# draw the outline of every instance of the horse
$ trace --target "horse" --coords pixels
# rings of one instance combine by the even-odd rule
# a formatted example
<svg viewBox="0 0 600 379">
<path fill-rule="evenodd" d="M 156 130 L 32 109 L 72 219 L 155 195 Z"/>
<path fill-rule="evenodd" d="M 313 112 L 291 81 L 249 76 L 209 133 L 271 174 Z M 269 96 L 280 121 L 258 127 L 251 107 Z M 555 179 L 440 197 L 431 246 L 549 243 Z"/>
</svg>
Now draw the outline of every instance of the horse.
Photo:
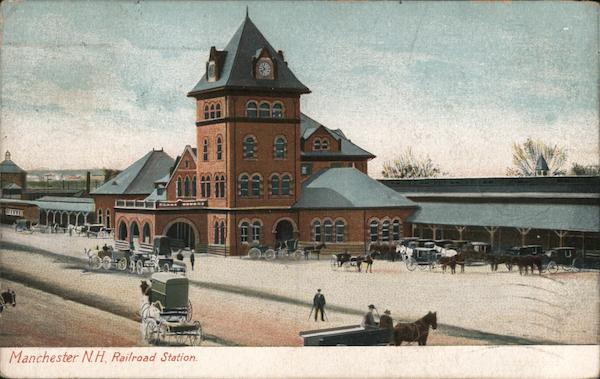
<svg viewBox="0 0 600 379">
<path fill-rule="evenodd" d="M 490 264 L 491 271 L 494 272 L 498 270 L 498 266 L 503 263 L 506 265 L 509 271 L 512 271 L 512 267 L 517 263 L 519 257 L 516 257 L 508 255 L 497 255 L 491 254 L 486 258 Z"/>
<path fill-rule="evenodd" d="M 304 256 L 306 260 L 308 260 L 311 253 L 317 252 L 320 256 L 320 252 L 321 250 L 326 248 L 326 244 L 324 242 L 320 243 L 320 244 L 312 246 L 308 246 L 304 248 Z"/>
<path fill-rule="evenodd" d="M 446 266 L 450 266 L 452 275 L 456 272 L 456 265 L 461 265 L 461 272 L 465 273 L 464 272 L 465 260 L 463 253 L 459 253 L 453 249 L 446 249 L 436 245 L 434 248 L 436 252 L 441 253 L 442 256 L 439 260 L 439 262 L 442 266 L 443 271 L 445 272 Z"/>
<path fill-rule="evenodd" d="M 16 305 L 16 292 L 13 290 L 8 289 L 0 294 L 0 312 L 1 314 L 4 308 L 4 307 L 8 305 L 9 304 L 13 306 L 14 308 Z"/>
<path fill-rule="evenodd" d="M 396 253 L 399 253 L 402 259 L 404 260 L 413 256 L 413 249 L 405 246 L 401 244 L 397 244 L 396 247 Z"/>
<path fill-rule="evenodd" d="M 370 272 L 372 273 L 372 267 L 374 260 L 374 258 L 381 255 L 381 253 L 377 251 L 373 252 L 369 252 L 355 258 L 353 258 L 350 260 L 356 259 L 357 267 L 359 272 L 361 272 L 361 266 L 362 262 L 367 264 L 365 271 L 365 273 Z"/>
<path fill-rule="evenodd" d="M 433 329 L 437 329 L 437 312 L 433 312 L 429 311 L 428 314 L 415 322 L 411 323 L 397 323 L 394 329 L 393 336 L 395 345 L 400 346 L 403 341 L 409 342 L 413 342 L 417 341 L 419 346 L 425 346 L 426 344 L 429 332 L 429 326 Z"/>
<path fill-rule="evenodd" d="M 151 287 L 147 282 L 146 280 L 141 280 L 141 284 L 140 287 L 142 295 L 148 297 L 148 303 L 150 300 L 150 292 Z"/>
<path fill-rule="evenodd" d="M 341 253 L 335 254 L 333 255 L 335 256 L 337 261 L 338 267 L 341 267 L 344 263 L 349 262 L 353 259 L 352 258 L 350 254 L 346 252 L 345 253 Z"/>
<path fill-rule="evenodd" d="M 519 268 L 519 272 L 522 276 L 523 274 L 528 275 L 528 270 L 530 267 L 532 275 L 534 272 L 534 266 L 537 266 L 540 276 L 542 273 L 542 258 L 537 255 L 529 255 L 525 256 L 521 256 L 517 257 L 516 261 Z"/>
</svg>

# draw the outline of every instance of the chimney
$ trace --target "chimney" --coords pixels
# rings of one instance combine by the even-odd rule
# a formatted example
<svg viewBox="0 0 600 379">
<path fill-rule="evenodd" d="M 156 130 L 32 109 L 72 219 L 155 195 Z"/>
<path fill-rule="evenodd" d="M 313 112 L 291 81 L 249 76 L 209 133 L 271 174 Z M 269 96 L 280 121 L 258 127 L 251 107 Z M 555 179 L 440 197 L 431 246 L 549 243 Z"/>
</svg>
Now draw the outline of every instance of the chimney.
<svg viewBox="0 0 600 379">
<path fill-rule="evenodd" d="M 91 186 L 91 173 L 92 172 L 88 171 L 86 173 L 86 195 L 88 195 L 90 194 Z"/>
</svg>

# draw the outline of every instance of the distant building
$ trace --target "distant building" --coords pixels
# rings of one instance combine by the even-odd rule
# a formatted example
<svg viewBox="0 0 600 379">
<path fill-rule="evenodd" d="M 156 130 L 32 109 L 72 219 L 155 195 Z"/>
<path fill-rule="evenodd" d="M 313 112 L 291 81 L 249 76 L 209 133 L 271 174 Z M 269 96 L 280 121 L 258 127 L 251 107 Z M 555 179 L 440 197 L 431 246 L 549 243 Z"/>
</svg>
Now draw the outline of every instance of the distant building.
<svg viewBox="0 0 600 379">
<path fill-rule="evenodd" d="M 20 199 L 23 193 L 27 188 L 27 172 L 21 168 L 11 160 L 11 155 L 9 151 L 6 151 L 4 161 L 0 162 L 0 197 L 7 198 Z"/>
</svg>

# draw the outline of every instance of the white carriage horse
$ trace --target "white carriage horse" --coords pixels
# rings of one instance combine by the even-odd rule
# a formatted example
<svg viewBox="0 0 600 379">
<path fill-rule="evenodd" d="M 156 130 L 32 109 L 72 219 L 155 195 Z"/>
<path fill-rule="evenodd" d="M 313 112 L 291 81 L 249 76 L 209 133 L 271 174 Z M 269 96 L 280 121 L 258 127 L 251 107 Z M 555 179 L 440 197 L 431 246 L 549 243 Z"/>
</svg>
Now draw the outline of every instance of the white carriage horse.
<svg viewBox="0 0 600 379">
<path fill-rule="evenodd" d="M 453 249 L 446 249 L 442 247 L 436 245 L 434 248 L 436 252 L 440 255 L 438 259 L 439 263 L 441 263 L 445 273 L 446 264 L 450 266 L 452 274 L 454 274 L 456 265 L 459 264 L 461 267 L 461 272 L 464 272 L 464 260 L 462 259 L 459 261 L 457 257 L 459 253 Z"/>
<path fill-rule="evenodd" d="M 405 260 L 409 258 L 413 257 L 413 255 L 414 249 L 410 248 L 398 243 L 397 245 L 396 243 L 396 253 L 400 253 L 402 260 Z"/>
</svg>

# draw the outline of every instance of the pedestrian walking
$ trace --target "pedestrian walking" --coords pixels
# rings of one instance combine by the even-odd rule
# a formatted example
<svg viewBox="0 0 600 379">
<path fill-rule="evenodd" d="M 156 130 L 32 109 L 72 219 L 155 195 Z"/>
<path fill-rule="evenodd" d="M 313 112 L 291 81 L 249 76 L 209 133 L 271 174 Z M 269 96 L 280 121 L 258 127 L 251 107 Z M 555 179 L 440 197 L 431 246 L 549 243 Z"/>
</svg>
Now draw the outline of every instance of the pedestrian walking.
<svg viewBox="0 0 600 379">
<path fill-rule="evenodd" d="M 318 316 L 319 311 L 321 314 L 321 321 L 325 321 L 324 316 L 325 318 L 324 309 L 326 302 L 324 295 L 321 293 L 321 289 L 318 289 L 313 299 L 313 309 L 315 310 L 314 319 L 316 323 Z"/>
<path fill-rule="evenodd" d="M 193 250 L 190 254 L 190 261 L 192 269 L 192 271 L 194 270 L 195 258 Z"/>
</svg>

